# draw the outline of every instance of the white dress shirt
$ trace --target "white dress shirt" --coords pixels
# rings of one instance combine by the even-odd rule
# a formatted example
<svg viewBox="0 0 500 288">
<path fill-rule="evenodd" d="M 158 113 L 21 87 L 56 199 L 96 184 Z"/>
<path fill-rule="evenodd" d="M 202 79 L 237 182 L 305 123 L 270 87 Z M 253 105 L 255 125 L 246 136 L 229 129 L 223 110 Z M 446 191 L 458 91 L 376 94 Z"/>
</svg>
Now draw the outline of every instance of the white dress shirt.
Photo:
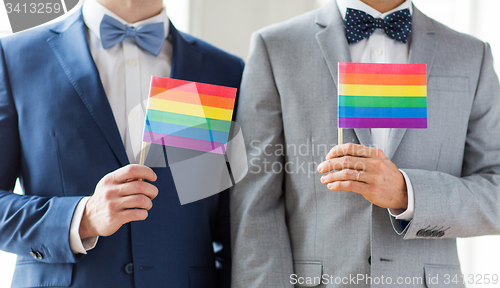
<svg viewBox="0 0 500 288">
<path fill-rule="evenodd" d="M 86 0 L 82 6 L 83 19 L 86 26 L 87 38 L 90 51 L 97 68 L 127 153 L 130 163 L 138 163 L 137 158 L 141 148 L 143 127 L 145 119 L 145 107 L 140 105 L 148 99 L 151 76 L 170 77 L 173 51 L 173 46 L 167 39 L 169 32 L 169 20 L 164 7 L 160 14 L 142 21 L 130 24 L 125 21 L 103 6 L 95 0 Z M 100 23 L 105 14 L 114 18 L 127 26 L 138 27 L 149 24 L 163 22 L 165 31 L 165 41 L 158 56 L 153 55 L 137 46 L 134 39 L 126 37 L 123 42 L 107 49 L 103 49 L 100 38 Z M 95 247 L 98 239 L 94 237 L 80 240 L 79 229 L 84 209 L 89 197 L 85 197 L 81 200 L 76 209 L 72 221 L 70 231 L 70 245 L 73 252 L 84 254 L 89 250 Z"/>
<path fill-rule="evenodd" d="M 376 29 L 371 36 L 360 41 L 349 45 L 352 62 L 363 63 L 397 63 L 404 64 L 408 63 L 409 51 L 409 45 L 395 40 L 386 35 L 384 29 Z M 359 10 L 367 13 L 375 18 L 384 18 L 390 14 L 400 10 L 407 9 L 412 13 L 412 2 L 407 0 L 396 8 L 385 13 L 381 13 L 368 5 L 359 0 L 337 0 L 338 8 L 344 20 L 348 8 Z M 408 220 L 413 219 L 414 209 L 414 194 L 410 179 L 404 171 L 400 170 L 403 175 L 406 182 L 408 197 L 408 206 L 406 210 L 402 209 L 389 209 L 389 213 L 397 219 Z M 375 129 L 371 129 L 373 144 L 385 153 L 390 133 L 392 129 L 380 128 Z"/>
</svg>

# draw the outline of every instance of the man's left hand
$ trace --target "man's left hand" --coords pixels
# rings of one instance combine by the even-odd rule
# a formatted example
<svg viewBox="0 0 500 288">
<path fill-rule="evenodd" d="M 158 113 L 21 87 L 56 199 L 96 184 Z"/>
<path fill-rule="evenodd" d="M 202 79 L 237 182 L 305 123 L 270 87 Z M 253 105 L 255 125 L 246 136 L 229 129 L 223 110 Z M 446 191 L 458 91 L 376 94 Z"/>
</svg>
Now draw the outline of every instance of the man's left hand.
<svg viewBox="0 0 500 288">
<path fill-rule="evenodd" d="M 370 202 L 382 208 L 399 209 L 407 209 L 407 189 L 405 179 L 394 163 L 386 157 L 382 150 L 376 148 L 372 148 L 356 144 L 349 143 L 333 147 L 326 156 L 326 161 L 322 162 L 318 167 L 318 172 L 323 173 L 329 173 L 321 176 L 321 183 L 327 185 L 328 189 L 332 191 L 350 191 L 360 194 Z"/>
</svg>

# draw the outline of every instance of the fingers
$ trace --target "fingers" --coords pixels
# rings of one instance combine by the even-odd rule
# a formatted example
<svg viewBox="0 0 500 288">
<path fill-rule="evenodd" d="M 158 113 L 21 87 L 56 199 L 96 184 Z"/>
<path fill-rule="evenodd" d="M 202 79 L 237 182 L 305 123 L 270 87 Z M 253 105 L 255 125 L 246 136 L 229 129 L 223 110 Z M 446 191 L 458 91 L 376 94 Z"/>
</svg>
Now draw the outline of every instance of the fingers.
<svg viewBox="0 0 500 288">
<path fill-rule="evenodd" d="M 145 220 L 148 216 L 148 211 L 143 209 L 128 209 L 121 211 L 118 215 L 118 217 L 123 221 L 121 221 L 123 224 L 128 223 L 134 221 L 141 221 Z"/>
<path fill-rule="evenodd" d="M 318 167 L 318 172 L 322 173 L 326 173 L 335 170 L 349 169 L 358 170 L 367 170 L 372 164 L 373 160 L 369 158 L 365 158 L 349 156 L 342 156 L 344 157 L 330 159 L 321 163 Z"/>
<path fill-rule="evenodd" d="M 112 178 L 115 183 L 125 183 L 131 179 L 143 179 L 152 182 L 156 181 L 157 176 L 152 169 L 146 166 L 142 165 L 132 164 L 133 165 L 128 165 L 117 170 L 109 174 L 109 177 Z"/>
<path fill-rule="evenodd" d="M 369 189 L 369 185 L 365 183 L 349 180 L 345 181 L 338 181 L 330 183 L 327 186 L 328 189 L 332 191 L 349 191 L 357 193 L 362 195 L 368 191 Z"/>
<path fill-rule="evenodd" d="M 119 192 L 119 196 L 128 196 L 132 195 L 141 194 L 146 196 L 150 199 L 153 200 L 158 194 L 158 188 L 155 186 L 149 183 L 141 181 L 131 181 L 133 182 L 128 182 L 120 185 Z"/>
<path fill-rule="evenodd" d="M 368 147 L 357 144 L 348 143 L 346 144 L 338 145 L 332 148 L 329 152 L 325 158 L 327 160 L 341 157 L 346 156 L 353 156 L 358 157 L 371 158 L 384 159 L 385 156 L 382 150 L 376 148 Z"/>
<path fill-rule="evenodd" d="M 322 184 L 326 184 L 335 182 L 340 181 L 355 181 L 359 182 L 370 183 L 370 180 L 371 176 L 367 173 L 363 171 L 361 171 L 350 169 L 345 169 L 343 170 L 323 175 L 320 180 Z"/>
<path fill-rule="evenodd" d="M 118 205 L 120 210 L 131 209 L 135 208 L 136 209 L 140 209 L 149 210 L 152 208 L 153 204 L 151 199 L 144 195 L 140 194 L 141 195 L 133 195 L 125 197 L 120 198 L 117 202 L 117 206 Z"/>
</svg>

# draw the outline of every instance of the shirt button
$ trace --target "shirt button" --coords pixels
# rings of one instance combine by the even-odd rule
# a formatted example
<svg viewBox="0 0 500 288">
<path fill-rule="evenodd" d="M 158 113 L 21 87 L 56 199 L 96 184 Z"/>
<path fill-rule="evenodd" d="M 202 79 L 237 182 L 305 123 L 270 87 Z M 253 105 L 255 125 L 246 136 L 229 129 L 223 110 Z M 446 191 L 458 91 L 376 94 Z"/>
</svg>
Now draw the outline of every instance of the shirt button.
<svg viewBox="0 0 500 288">
<path fill-rule="evenodd" d="M 375 55 L 380 56 L 384 53 L 383 52 L 381 49 L 377 49 L 374 51 Z"/>
<path fill-rule="evenodd" d="M 131 66 L 135 66 L 136 65 L 136 61 L 133 59 L 129 59 L 127 62 L 127 64 Z"/>
</svg>

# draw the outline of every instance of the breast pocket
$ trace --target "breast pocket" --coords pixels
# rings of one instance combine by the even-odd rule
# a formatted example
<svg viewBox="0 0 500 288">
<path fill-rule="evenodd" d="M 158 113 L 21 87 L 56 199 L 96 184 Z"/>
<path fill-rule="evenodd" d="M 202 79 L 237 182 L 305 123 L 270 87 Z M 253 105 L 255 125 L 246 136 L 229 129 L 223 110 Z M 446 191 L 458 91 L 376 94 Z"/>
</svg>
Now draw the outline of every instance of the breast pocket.
<svg viewBox="0 0 500 288">
<path fill-rule="evenodd" d="M 436 169 L 453 175 L 460 175 L 462 162 L 463 150 L 463 146 L 466 140 L 468 125 L 474 99 L 474 87 L 471 87 L 469 78 L 465 77 L 460 77 L 434 76 L 430 75 L 428 83 L 428 94 L 427 98 L 428 116 L 428 127 L 427 131 L 419 131 L 427 134 L 423 139 L 431 139 L 434 143 L 439 143 L 440 149 L 439 159 Z M 425 145 L 431 146 L 432 142 Z"/>
<path fill-rule="evenodd" d="M 71 285 L 73 264 L 67 263 L 50 264 L 31 260 L 18 260 L 12 280 L 12 288 L 23 287 L 68 287 Z"/>
</svg>

